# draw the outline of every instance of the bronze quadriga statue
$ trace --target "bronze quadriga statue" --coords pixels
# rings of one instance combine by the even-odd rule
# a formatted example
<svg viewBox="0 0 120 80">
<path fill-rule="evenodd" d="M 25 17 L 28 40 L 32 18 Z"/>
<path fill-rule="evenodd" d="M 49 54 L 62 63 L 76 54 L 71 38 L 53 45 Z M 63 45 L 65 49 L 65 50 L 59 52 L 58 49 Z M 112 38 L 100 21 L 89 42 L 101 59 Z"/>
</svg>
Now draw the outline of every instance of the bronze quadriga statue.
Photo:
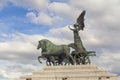
<svg viewBox="0 0 120 80">
<path fill-rule="evenodd" d="M 42 55 L 38 57 L 38 61 L 41 63 L 42 63 L 40 59 L 42 59 L 40 58 L 46 59 L 46 64 L 49 65 L 60 65 L 73 64 L 71 65 L 78 64 L 89 64 L 91 63 L 89 57 L 89 56 L 93 56 L 97 55 L 95 53 L 95 51 L 87 51 L 83 45 L 81 39 L 80 35 L 79 37 L 79 32 L 80 30 L 84 30 L 85 25 L 84 24 L 84 16 L 86 12 L 85 10 L 84 10 L 77 19 L 76 23 L 72 26 L 74 27 L 72 29 L 69 25 L 69 29 L 73 31 L 74 37 L 74 43 L 72 43 L 68 45 L 56 45 L 54 44 L 50 41 L 46 39 L 44 39 L 40 40 L 38 45 L 37 49 L 41 48 L 42 49 L 42 53 L 41 53 Z M 71 52 L 73 53 L 70 53 L 70 47 L 74 48 L 76 50 Z"/>
</svg>

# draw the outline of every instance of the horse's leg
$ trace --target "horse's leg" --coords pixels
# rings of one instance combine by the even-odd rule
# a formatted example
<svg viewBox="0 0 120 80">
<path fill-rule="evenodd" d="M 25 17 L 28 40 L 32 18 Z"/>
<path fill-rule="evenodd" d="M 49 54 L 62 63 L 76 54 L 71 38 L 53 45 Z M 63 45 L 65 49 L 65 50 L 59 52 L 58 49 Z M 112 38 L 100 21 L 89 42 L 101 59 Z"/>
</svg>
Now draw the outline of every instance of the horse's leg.
<svg viewBox="0 0 120 80">
<path fill-rule="evenodd" d="M 62 56 L 58 56 L 58 60 L 57 61 L 58 65 L 63 65 L 63 62 L 62 64 L 63 60 L 63 57 Z"/>
<path fill-rule="evenodd" d="M 71 55 L 72 55 L 74 62 L 74 64 L 78 64 L 77 59 L 78 53 L 76 51 L 72 51 Z"/>
<path fill-rule="evenodd" d="M 91 64 L 90 58 L 88 56 L 88 63 Z"/>
<path fill-rule="evenodd" d="M 46 64 L 48 66 L 50 66 L 51 65 L 47 59 Z"/>
<path fill-rule="evenodd" d="M 65 64 L 64 65 L 70 64 L 68 63 L 70 62 L 66 59 L 64 59 Z"/>
<path fill-rule="evenodd" d="M 67 58 L 72 65 L 74 65 L 75 62 L 74 61 L 73 57 L 71 55 L 67 55 Z"/>
<path fill-rule="evenodd" d="M 87 61 L 86 64 L 91 64 L 89 56 L 88 57 L 87 55 L 85 60 Z"/>
<path fill-rule="evenodd" d="M 81 54 L 82 60 L 82 64 L 86 64 L 86 59 L 87 55 L 85 54 Z"/>
<path fill-rule="evenodd" d="M 55 63 L 55 59 L 54 56 L 50 56 L 50 62 L 52 62 L 53 66 L 58 65 Z"/>
<path fill-rule="evenodd" d="M 41 63 L 40 58 L 43 58 L 43 56 L 38 56 L 38 60 L 41 64 L 42 62 Z"/>
<path fill-rule="evenodd" d="M 81 60 L 81 55 L 78 54 L 80 53 L 76 54 L 76 56 L 77 64 L 80 65 L 82 58 Z"/>
<path fill-rule="evenodd" d="M 73 66 L 75 63 L 75 62 L 71 54 L 70 53 L 70 48 L 68 46 L 66 50 L 64 47 L 64 52 L 66 56 L 66 57 Z"/>
<path fill-rule="evenodd" d="M 70 65 L 71 63 L 67 60 L 65 63 L 65 65 Z"/>
<path fill-rule="evenodd" d="M 78 65 L 78 61 L 77 54 L 75 54 L 73 58 L 76 65 Z"/>
</svg>

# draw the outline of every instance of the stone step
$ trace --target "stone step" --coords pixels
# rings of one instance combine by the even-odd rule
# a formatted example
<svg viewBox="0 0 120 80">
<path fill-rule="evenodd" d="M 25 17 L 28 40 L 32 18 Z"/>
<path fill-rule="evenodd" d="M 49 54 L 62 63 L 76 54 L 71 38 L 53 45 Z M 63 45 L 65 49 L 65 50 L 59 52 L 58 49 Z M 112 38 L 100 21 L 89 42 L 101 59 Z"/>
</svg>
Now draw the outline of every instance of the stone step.
<svg viewBox="0 0 120 80">
<path fill-rule="evenodd" d="M 108 74 L 104 73 L 100 74 L 96 73 L 98 74 L 93 73 L 95 74 L 61 74 L 57 75 L 59 74 L 55 74 L 47 75 L 49 74 L 39 75 L 33 75 L 33 77 L 66 77 L 64 76 L 71 77 L 98 77 L 102 76 L 103 77 L 107 76 L 108 77 L 116 77 L 118 75 L 114 74 L 106 73 Z"/>
<path fill-rule="evenodd" d="M 49 72 L 53 73 L 54 72 L 59 72 L 57 73 L 61 72 L 59 73 L 64 72 L 108 72 L 106 70 L 100 69 L 77 69 L 73 70 L 54 70 L 50 71 L 48 70 L 44 70 L 40 71 L 42 70 L 32 72 L 35 73 L 41 73 L 45 72 L 48 73 L 46 72 L 50 73 Z"/>
<path fill-rule="evenodd" d="M 55 75 L 66 74 L 78 74 L 82 75 L 82 74 L 86 75 L 93 74 L 107 74 L 107 72 L 105 71 L 100 70 L 102 71 L 98 70 L 100 71 L 79 71 L 81 70 L 77 71 L 67 71 L 63 70 L 65 71 L 54 71 L 50 72 L 50 70 L 48 73 L 48 71 L 34 72 L 33 71 L 33 75 L 50 75 L 57 74 Z"/>
<path fill-rule="evenodd" d="M 41 78 L 57 78 L 55 77 L 59 78 L 63 77 L 74 78 L 86 78 L 90 77 L 88 78 L 99 77 L 112 77 L 110 78 L 114 77 L 112 78 L 116 77 L 116 75 L 110 74 L 98 75 L 86 75 L 88 76 L 84 75 L 66 75 L 62 74 L 64 75 L 50 75 L 42 76 L 38 75 L 40 76 L 34 75 L 28 77 L 31 78 L 29 77 L 34 78 L 38 78 L 36 77 Z M 23 76 L 22 78 L 24 78 Z M 26 77 L 25 76 L 25 78 L 26 78 Z"/>
<path fill-rule="evenodd" d="M 69 70 L 73 69 L 71 70 L 78 69 L 90 69 L 88 70 L 93 69 L 98 69 L 96 65 L 69 65 L 65 66 L 47 66 L 42 69 L 45 70 L 49 71 L 48 70 L 50 71 L 53 70 Z"/>
</svg>

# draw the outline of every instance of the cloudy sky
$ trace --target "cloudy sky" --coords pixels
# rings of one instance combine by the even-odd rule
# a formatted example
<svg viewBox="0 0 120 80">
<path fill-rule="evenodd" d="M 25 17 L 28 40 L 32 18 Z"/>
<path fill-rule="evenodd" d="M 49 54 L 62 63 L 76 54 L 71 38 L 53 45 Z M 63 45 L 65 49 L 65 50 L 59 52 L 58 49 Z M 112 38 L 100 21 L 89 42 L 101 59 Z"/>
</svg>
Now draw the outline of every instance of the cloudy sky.
<svg viewBox="0 0 120 80">
<path fill-rule="evenodd" d="M 76 19 L 82 11 L 82 10 L 86 10 L 85 21 L 85 27 L 84 31 L 80 31 L 80 35 L 82 39 L 83 43 L 85 47 L 88 51 L 91 50 L 96 51 L 97 56 L 95 57 L 91 57 L 92 63 L 93 64 L 98 65 L 98 66 L 111 72 L 120 75 L 120 21 L 120 0 L 0 0 L 0 80 L 18 80 L 20 76 L 26 74 L 30 74 L 31 71 L 41 69 L 44 64 L 42 64 L 38 63 L 37 58 L 40 54 L 40 50 L 36 49 L 38 42 L 41 39 L 48 39 L 52 41 L 56 44 L 68 44 L 72 42 L 73 42 L 73 35 L 72 31 L 69 30 L 68 25 L 72 25 L 75 23 Z"/>
</svg>

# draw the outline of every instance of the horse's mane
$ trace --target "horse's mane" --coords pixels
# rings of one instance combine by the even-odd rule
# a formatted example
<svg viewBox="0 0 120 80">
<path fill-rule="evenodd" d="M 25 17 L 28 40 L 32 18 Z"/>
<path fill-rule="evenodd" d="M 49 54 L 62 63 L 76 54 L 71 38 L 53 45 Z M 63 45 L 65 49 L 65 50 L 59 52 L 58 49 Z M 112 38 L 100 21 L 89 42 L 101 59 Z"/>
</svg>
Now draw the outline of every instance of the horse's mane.
<svg viewBox="0 0 120 80">
<path fill-rule="evenodd" d="M 54 43 L 47 39 L 41 39 L 43 40 L 39 40 L 42 41 L 47 42 L 53 45 L 54 45 L 56 44 L 52 44 Z"/>
</svg>

